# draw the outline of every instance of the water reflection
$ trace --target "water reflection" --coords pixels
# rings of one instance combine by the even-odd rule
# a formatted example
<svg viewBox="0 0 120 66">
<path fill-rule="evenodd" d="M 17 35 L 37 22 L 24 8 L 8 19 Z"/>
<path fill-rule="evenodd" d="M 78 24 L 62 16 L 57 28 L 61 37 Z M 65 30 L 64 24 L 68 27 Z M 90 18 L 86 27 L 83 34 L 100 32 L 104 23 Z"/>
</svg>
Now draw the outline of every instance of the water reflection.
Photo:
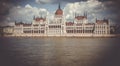
<svg viewBox="0 0 120 66">
<path fill-rule="evenodd" d="M 115 54 L 114 49 L 116 48 L 118 51 L 119 42 L 119 38 L 0 38 L 0 58 L 0 66 L 105 66 L 112 65 L 111 63 L 110 65 L 111 60 L 115 60 L 113 56 L 112 58 L 114 59 L 108 59 L 113 55 L 111 55 L 113 50 L 114 54 Z M 112 63 L 114 64 L 118 64 L 116 60 L 116 63 Z M 115 56 L 118 57 L 115 59 L 119 58 L 119 56 Z M 119 55 L 119 52 L 118 53 Z"/>
</svg>

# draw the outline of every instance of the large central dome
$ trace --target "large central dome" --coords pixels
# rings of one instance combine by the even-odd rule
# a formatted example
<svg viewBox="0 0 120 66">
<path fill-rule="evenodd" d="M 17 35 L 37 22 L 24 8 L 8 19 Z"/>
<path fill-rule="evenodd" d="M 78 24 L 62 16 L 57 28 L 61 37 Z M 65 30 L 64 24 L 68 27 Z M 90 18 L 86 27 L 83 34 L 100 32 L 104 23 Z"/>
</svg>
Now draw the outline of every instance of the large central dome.
<svg viewBox="0 0 120 66">
<path fill-rule="evenodd" d="M 55 15 L 63 15 L 63 12 L 61 8 L 60 7 L 60 3 L 58 7 L 58 8 L 55 13 Z"/>
</svg>

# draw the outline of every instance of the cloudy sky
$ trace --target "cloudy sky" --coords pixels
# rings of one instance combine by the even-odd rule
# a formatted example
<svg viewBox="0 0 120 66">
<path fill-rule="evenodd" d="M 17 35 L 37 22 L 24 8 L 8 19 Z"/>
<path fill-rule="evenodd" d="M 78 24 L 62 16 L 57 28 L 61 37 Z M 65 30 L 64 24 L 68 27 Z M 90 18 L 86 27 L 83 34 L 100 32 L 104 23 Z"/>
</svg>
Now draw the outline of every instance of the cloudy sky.
<svg viewBox="0 0 120 66">
<path fill-rule="evenodd" d="M 110 20 L 113 24 L 114 23 L 120 24 L 120 17 L 119 19 L 120 15 L 120 9 L 119 9 L 120 7 L 119 2 L 120 4 L 120 0 L 0 0 L 0 24 L 4 24 L 5 23 L 17 21 L 18 22 L 22 21 L 24 22 L 31 23 L 34 15 L 37 17 L 39 17 L 43 16 L 43 17 L 47 15 L 49 17 L 47 18 L 52 18 L 54 15 L 54 13 L 58 7 L 58 4 L 61 3 L 61 8 L 63 9 L 65 17 L 68 20 L 72 20 L 75 13 L 77 13 L 79 15 L 83 15 L 85 11 L 86 13 L 87 11 L 89 22 L 95 22 L 95 20 L 96 18 L 101 19 L 105 18 Z"/>
</svg>

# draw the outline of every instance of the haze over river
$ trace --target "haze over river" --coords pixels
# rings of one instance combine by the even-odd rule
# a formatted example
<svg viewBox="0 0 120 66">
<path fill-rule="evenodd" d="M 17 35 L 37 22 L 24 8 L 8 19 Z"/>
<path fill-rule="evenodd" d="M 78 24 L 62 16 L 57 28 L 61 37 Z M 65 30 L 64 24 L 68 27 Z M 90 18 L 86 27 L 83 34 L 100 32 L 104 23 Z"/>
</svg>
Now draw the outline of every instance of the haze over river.
<svg viewBox="0 0 120 66">
<path fill-rule="evenodd" d="M 42 38 L 38 37 L 40 38 L 18 37 L 1 37 L 0 40 L 0 66 L 120 66 L 120 38 L 65 38 L 61 37 L 57 38 Z"/>
</svg>

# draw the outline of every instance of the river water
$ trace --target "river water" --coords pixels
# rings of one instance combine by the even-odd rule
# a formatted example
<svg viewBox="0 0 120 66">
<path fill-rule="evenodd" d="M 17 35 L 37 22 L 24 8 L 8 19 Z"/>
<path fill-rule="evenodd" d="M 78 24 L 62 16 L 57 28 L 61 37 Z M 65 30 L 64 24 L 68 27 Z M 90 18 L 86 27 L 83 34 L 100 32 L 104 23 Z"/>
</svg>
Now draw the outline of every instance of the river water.
<svg viewBox="0 0 120 66">
<path fill-rule="evenodd" d="M 40 38 L 18 37 L 1 37 L 0 40 L 0 66 L 120 66 L 120 38 L 62 38 L 64 37 L 60 38 L 42 38 L 38 37 Z"/>
</svg>

